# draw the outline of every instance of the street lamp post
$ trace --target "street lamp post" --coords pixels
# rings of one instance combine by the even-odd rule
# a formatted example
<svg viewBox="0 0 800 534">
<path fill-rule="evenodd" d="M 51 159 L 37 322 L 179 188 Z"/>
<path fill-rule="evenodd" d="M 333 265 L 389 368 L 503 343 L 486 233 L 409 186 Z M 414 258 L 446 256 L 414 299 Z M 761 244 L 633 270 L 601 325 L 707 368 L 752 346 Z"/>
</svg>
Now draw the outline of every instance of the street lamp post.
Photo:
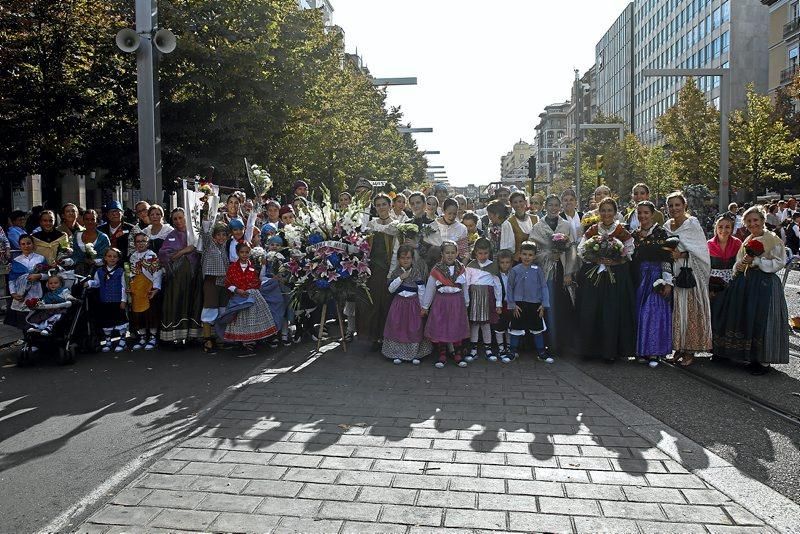
<svg viewBox="0 0 800 534">
<path fill-rule="evenodd" d="M 646 77 L 684 77 L 705 76 L 720 77 L 720 150 L 718 211 L 722 212 L 727 206 L 730 199 L 729 192 L 729 118 L 731 105 L 730 100 L 730 69 L 714 68 L 707 69 L 644 69 L 641 74 Z"/>
<path fill-rule="evenodd" d="M 399 133 L 403 134 L 424 133 L 433 133 L 433 128 L 429 127 L 422 128 L 402 127 L 398 127 L 397 129 Z"/>
<path fill-rule="evenodd" d="M 372 78 L 372 84 L 377 87 L 384 86 L 390 86 L 417 85 L 417 77 L 400 77 L 398 78 Z"/>
</svg>

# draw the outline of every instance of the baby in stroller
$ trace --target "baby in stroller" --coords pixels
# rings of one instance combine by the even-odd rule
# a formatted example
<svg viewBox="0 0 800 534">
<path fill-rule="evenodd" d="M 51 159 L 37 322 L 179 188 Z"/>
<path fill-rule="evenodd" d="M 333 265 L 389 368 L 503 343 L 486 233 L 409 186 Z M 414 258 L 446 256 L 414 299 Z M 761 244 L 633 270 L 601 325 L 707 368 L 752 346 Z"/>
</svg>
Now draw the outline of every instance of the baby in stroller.
<svg viewBox="0 0 800 534">
<path fill-rule="evenodd" d="M 27 329 L 28 334 L 35 333 L 44 336 L 49 336 L 57 322 L 61 319 L 76 300 L 66 286 L 63 277 L 59 274 L 52 272 L 47 277 L 45 294 L 37 302 L 33 303 L 32 310 L 26 317 L 26 323 L 31 326 Z"/>
</svg>

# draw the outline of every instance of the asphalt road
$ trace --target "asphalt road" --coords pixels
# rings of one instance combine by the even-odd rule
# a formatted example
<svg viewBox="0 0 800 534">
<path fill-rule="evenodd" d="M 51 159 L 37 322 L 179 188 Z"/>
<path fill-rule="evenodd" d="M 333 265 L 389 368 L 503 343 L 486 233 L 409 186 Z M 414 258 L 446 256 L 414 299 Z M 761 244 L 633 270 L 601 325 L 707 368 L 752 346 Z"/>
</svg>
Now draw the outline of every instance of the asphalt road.
<svg viewBox="0 0 800 534">
<path fill-rule="evenodd" d="M 167 350 L 133 353 L 84 355 L 73 366 L 62 367 L 46 362 L 31 368 L 3 367 L 0 371 L 0 488 L 0 532 L 31 532 L 43 527 L 133 460 L 157 446 L 160 440 L 186 433 L 188 420 L 232 385 L 237 384 L 280 349 L 265 349 L 257 356 L 241 359 L 242 352 L 232 351 L 207 356 L 197 349 Z M 0 361 L 6 360 L 6 352 L 0 355 Z"/>
</svg>

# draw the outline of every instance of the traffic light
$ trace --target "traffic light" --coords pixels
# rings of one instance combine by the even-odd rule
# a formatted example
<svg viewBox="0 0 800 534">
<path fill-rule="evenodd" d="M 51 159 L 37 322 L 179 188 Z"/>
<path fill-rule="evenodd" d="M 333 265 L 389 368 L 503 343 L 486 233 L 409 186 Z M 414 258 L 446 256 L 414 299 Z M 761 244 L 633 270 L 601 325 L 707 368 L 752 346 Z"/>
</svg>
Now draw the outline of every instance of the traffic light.
<svg viewBox="0 0 800 534">
<path fill-rule="evenodd" d="M 537 173 L 536 160 L 536 156 L 531 156 L 528 160 L 528 178 L 532 180 L 536 178 Z"/>
<path fill-rule="evenodd" d="M 598 176 L 601 177 L 604 175 L 604 156 L 602 155 L 597 155 L 596 158 L 596 163 L 595 167 L 598 172 Z"/>
</svg>

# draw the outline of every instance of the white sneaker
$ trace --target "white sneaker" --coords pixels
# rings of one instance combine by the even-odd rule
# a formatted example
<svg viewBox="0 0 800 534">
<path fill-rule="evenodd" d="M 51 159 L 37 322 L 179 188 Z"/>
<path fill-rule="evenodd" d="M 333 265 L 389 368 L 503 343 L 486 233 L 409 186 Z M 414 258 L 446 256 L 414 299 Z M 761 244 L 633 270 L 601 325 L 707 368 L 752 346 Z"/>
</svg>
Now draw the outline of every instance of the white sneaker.
<svg viewBox="0 0 800 534">
<path fill-rule="evenodd" d="M 393 360 L 393 362 L 395 365 L 399 365 L 402 364 L 402 360 L 398 358 L 397 358 Z"/>
<path fill-rule="evenodd" d="M 461 363 L 467 362 L 468 363 L 472 363 L 474 360 L 475 358 L 476 357 L 470 354 L 464 357 L 464 362 L 458 362 Z"/>
<path fill-rule="evenodd" d="M 462 361 L 458 363 L 458 366 L 462 368 L 467 367 L 468 363 L 466 361 Z"/>
<path fill-rule="evenodd" d="M 492 362 L 496 362 L 498 361 L 498 357 L 492 354 L 492 355 L 487 356 L 488 361 Z"/>
<path fill-rule="evenodd" d="M 445 363 L 440 361 L 439 361 L 435 363 L 435 367 L 438 369 L 441 369 L 445 367 Z"/>
<path fill-rule="evenodd" d="M 648 366 L 651 368 L 656 368 L 659 364 L 660 363 L 656 360 L 651 360 L 648 362 Z"/>
<path fill-rule="evenodd" d="M 413 359 L 412 362 L 413 365 L 420 365 L 421 361 L 418 359 Z"/>
<path fill-rule="evenodd" d="M 51 333 L 49 329 L 44 329 L 40 331 L 40 335 L 46 337 L 50 335 Z"/>
</svg>

